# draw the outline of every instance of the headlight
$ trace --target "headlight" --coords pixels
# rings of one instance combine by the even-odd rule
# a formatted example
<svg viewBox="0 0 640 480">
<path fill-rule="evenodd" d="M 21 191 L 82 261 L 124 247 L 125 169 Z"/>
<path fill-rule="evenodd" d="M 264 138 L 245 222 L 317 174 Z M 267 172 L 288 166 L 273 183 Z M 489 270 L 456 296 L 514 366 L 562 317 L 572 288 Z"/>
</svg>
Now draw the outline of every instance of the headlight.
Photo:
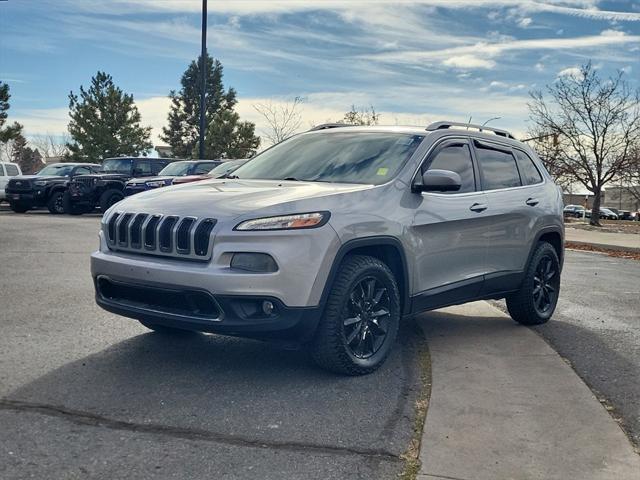
<svg viewBox="0 0 640 480">
<path fill-rule="evenodd" d="M 146 186 L 154 188 L 159 187 L 165 186 L 165 182 L 163 181 L 152 181 L 148 182 L 145 182 Z"/>
<path fill-rule="evenodd" d="M 244 221 L 237 225 L 234 230 L 246 231 L 267 230 L 276 230 L 299 229 L 317 228 L 325 224 L 329 220 L 330 212 L 315 212 L 313 213 L 306 213 L 282 216 L 268 217 Z"/>
<path fill-rule="evenodd" d="M 46 185 L 47 183 L 47 181 L 41 180 L 33 182 L 35 186 L 37 186 L 41 187 Z"/>
</svg>

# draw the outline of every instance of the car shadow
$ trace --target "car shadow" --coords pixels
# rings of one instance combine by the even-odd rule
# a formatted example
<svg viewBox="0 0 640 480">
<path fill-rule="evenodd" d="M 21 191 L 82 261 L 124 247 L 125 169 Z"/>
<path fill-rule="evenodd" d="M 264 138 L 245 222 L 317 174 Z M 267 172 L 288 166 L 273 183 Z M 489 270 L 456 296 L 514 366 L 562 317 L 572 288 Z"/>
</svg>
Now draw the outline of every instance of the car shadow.
<svg viewBox="0 0 640 480">
<path fill-rule="evenodd" d="M 419 352 L 425 340 L 415 328 L 404 328 L 395 349 L 383 367 L 371 375 L 360 377 L 345 377 L 326 372 L 315 366 L 304 349 L 288 350 L 274 344 L 222 336 L 187 332 L 177 335 L 146 333 L 130 338 L 101 351 L 58 368 L 7 395 L 7 399 L 76 411 L 137 424 L 154 424 L 203 430 L 253 441 L 271 441 L 383 450 L 399 456 L 410 442 L 414 418 L 414 404 L 420 389 Z"/>
</svg>

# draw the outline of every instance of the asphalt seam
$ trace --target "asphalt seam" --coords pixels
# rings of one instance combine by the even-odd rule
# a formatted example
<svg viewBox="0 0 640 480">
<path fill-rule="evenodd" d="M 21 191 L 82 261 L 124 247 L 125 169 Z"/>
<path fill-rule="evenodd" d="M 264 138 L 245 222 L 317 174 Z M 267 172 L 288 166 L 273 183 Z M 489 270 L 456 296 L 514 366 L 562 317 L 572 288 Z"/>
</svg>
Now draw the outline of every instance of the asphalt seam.
<svg viewBox="0 0 640 480">
<path fill-rule="evenodd" d="M 88 412 L 69 409 L 63 407 L 16 400 L 0 399 L 0 410 L 37 413 L 46 416 L 60 418 L 81 425 L 107 428 L 117 430 L 166 436 L 183 439 L 209 442 L 241 447 L 247 447 L 298 452 L 350 456 L 355 455 L 377 459 L 385 461 L 401 463 L 402 459 L 396 454 L 385 450 L 335 446 L 310 443 L 255 440 L 243 437 L 213 432 L 208 430 L 178 427 L 152 423 L 142 424 L 114 419 Z"/>
</svg>

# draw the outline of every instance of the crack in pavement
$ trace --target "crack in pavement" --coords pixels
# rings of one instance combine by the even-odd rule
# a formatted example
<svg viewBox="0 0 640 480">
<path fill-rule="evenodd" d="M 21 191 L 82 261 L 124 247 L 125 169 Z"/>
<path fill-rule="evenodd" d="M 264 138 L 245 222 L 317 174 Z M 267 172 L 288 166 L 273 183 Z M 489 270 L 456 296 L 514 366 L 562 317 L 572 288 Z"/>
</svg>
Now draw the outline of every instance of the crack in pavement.
<svg viewBox="0 0 640 480">
<path fill-rule="evenodd" d="M 176 438 L 212 442 L 234 446 L 281 450 L 296 452 L 308 452 L 346 456 L 353 455 L 368 457 L 390 462 L 402 462 L 400 456 L 386 450 L 336 446 L 310 443 L 256 440 L 239 436 L 213 432 L 208 430 L 178 427 L 152 423 L 143 424 L 113 419 L 88 412 L 69 409 L 62 407 L 16 400 L 0 399 L 0 410 L 23 412 L 33 412 L 52 417 L 60 418 L 79 425 L 109 428 L 109 429 L 169 436 Z"/>
</svg>

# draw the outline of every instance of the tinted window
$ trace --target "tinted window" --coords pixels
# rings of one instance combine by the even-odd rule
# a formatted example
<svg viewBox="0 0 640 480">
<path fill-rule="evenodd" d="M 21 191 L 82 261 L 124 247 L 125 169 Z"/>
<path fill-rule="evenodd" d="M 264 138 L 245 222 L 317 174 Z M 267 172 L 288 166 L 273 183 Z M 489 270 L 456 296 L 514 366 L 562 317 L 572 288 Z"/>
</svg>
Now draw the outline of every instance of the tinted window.
<svg viewBox="0 0 640 480">
<path fill-rule="evenodd" d="M 462 193 L 475 191 L 475 180 L 472 161 L 469 146 L 465 143 L 454 143 L 448 145 L 437 151 L 429 165 L 429 170 L 434 169 L 449 170 L 458 173 L 463 181 L 460 190 L 452 192 L 442 192 L 445 193 Z"/>
<path fill-rule="evenodd" d="M 381 184 L 393 179 L 423 140 L 425 136 L 400 133 L 354 132 L 341 132 L 321 131 L 296 136 L 282 142 L 260 154 L 234 172 L 239 179 L 292 179 L 304 181 L 368 184 Z"/>
<path fill-rule="evenodd" d="M 542 177 L 540 173 L 536 167 L 533 161 L 527 154 L 523 152 L 518 150 L 514 150 L 517 161 L 518 166 L 522 180 L 525 185 L 531 185 L 536 184 L 542 182 Z"/>
<path fill-rule="evenodd" d="M 146 161 L 151 165 L 150 169 L 153 175 L 157 175 L 161 171 L 167 166 L 169 162 L 154 162 Z"/>
<path fill-rule="evenodd" d="M 483 186 L 484 190 L 489 190 L 507 188 L 521 186 L 520 176 L 513 155 L 509 152 L 498 150 L 488 147 L 476 142 L 476 150 L 480 168 L 483 174 Z"/>
<path fill-rule="evenodd" d="M 158 172 L 153 172 L 151 166 L 151 162 L 148 160 L 138 160 L 135 165 L 135 173 L 136 175 L 147 176 Z"/>
<path fill-rule="evenodd" d="M 102 165 L 102 171 L 109 173 L 113 173 L 130 174 L 131 170 L 132 160 L 130 159 L 106 159 Z"/>
<path fill-rule="evenodd" d="M 209 173 L 208 172 L 219 164 L 212 162 L 208 162 L 206 163 L 201 163 L 197 164 L 194 170 L 193 174 L 197 175 Z"/>
<path fill-rule="evenodd" d="M 91 174 L 92 172 L 92 170 L 88 167 L 81 166 L 76 168 L 73 173 L 74 175 L 78 175 Z"/>
<path fill-rule="evenodd" d="M 19 171 L 16 165 L 14 165 L 9 163 L 4 165 L 7 173 L 7 176 L 15 176 L 19 175 Z"/>
</svg>

